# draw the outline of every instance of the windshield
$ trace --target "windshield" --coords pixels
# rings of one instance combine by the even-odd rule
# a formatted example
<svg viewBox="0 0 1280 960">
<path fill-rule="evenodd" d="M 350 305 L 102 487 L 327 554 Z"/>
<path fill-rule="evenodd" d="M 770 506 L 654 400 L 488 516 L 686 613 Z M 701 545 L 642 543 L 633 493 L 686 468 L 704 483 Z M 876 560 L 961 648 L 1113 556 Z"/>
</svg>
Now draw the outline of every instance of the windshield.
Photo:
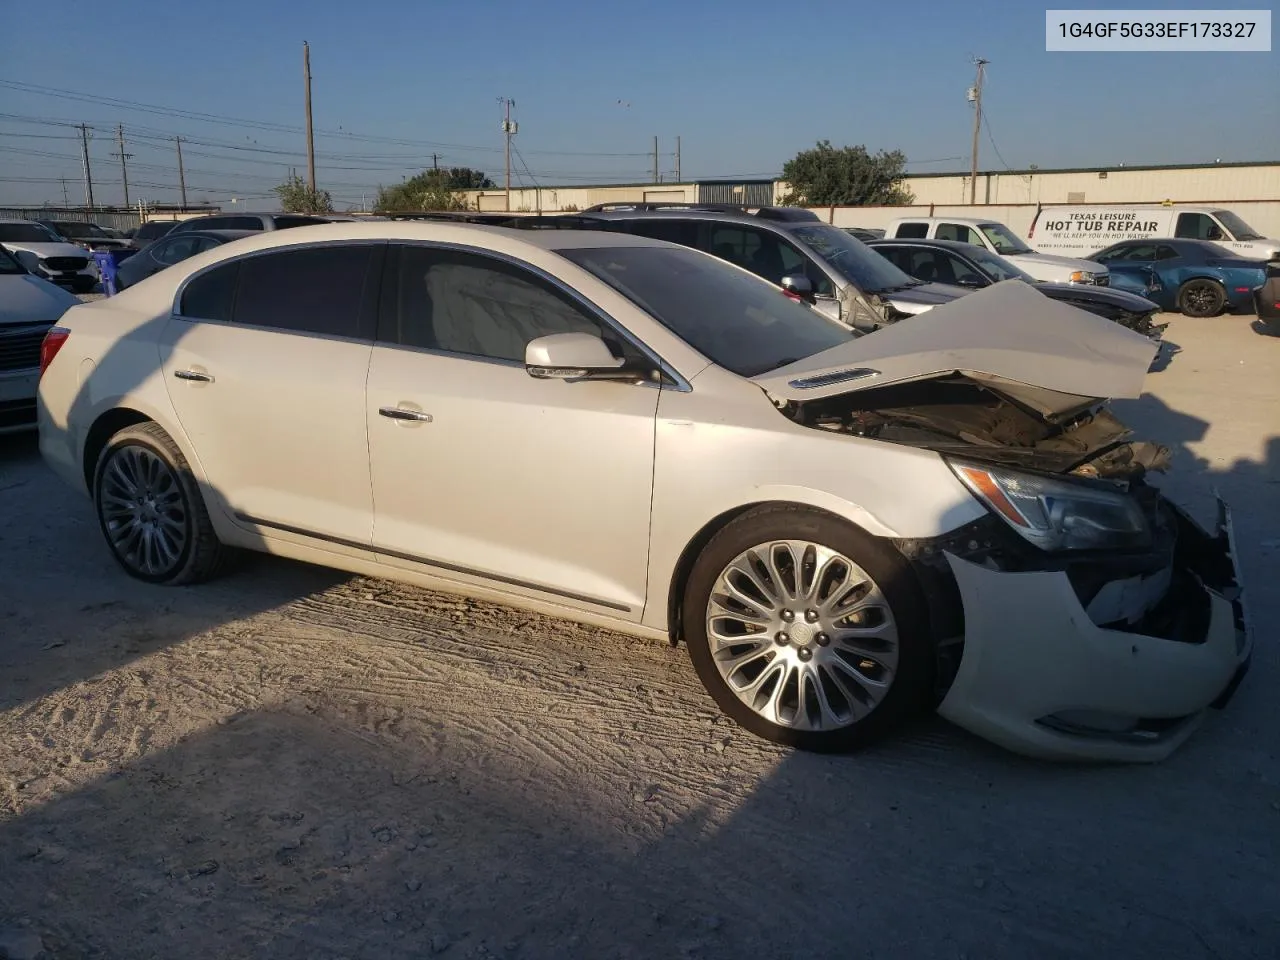
<svg viewBox="0 0 1280 960">
<path fill-rule="evenodd" d="M 1030 283 L 1039 282 L 1000 256 L 991 253 L 983 248 L 971 245 L 971 249 L 965 250 L 964 255 L 974 262 L 997 282 L 1010 279 L 1018 279 Z"/>
<path fill-rule="evenodd" d="M 16 258 L 4 247 L 0 247 L 0 275 L 15 274 L 25 273 L 25 270 Z"/>
<path fill-rule="evenodd" d="M 45 228 L 36 224 L 26 223 L 0 223 L 0 243 L 8 242 L 17 243 L 41 243 L 62 242 L 61 238 L 54 235 Z"/>
<path fill-rule="evenodd" d="M 1237 215 L 1227 210 L 1216 210 L 1212 213 L 1230 232 L 1237 241 L 1261 240 L 1265 239 Z"/>
<path fill-rule="evenodd" d="M 707 254 L 685 248 L 635 247 L 560 249 L 556 253 L 586 269 L 625 296 L 714 363 L 744 377 L 756 376 L 844 343 L 853 337 L 852 331 L 783 295 L 775 286 Z"/>
<path fill-rule="evenodd" d="M 999 254 L 1028 254 L 1034 252 L 1023 241 L 1018 238 L 1002 224 L 996 223 L 979 224 L 979 228 Z"/>
<path fill-rule="evenodd" d="M 84 222 L 57 222 L 53 225 L 65 236 L 75 238 L 84 238 L 88 237 L 99 238 L 107 238 L 108 234 L 95 224 Z"/>
<path fill-rule="evenodd" d="M 843 230 L 829 225 L 818 224 L 791 228 L 788 232 L 797 239 L 808 245 L 815 253 L 862 292 L 877 294 L 919 285 L 921 281 L 915 280 L 889 261 Z"/>
</svg>

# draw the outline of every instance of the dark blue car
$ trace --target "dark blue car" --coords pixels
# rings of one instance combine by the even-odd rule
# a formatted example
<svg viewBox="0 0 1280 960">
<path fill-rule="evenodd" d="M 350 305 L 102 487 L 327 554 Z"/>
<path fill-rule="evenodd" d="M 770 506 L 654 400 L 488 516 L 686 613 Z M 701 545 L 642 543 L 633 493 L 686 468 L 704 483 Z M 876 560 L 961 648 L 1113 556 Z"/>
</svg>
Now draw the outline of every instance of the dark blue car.
<svg viewBox="0 0 1280 960">
<path fill-rule="evenodd" d="M 1134 240 L 1122 241 L 1088 258 L 1106 265 L 1111 272 L 1111 285 L 1137 293 L 1157 303 L 1165 310 L 1176 310 L 1190 317 L 1213 317 L 1225 309 L 1234 310 L 1253 307 L 1255 293 L 1266 281 L 1266 264 L 1261 261 L 1240 258 L 1225 248 L 1209 241 L 1181 239 Z"/>
</svg>

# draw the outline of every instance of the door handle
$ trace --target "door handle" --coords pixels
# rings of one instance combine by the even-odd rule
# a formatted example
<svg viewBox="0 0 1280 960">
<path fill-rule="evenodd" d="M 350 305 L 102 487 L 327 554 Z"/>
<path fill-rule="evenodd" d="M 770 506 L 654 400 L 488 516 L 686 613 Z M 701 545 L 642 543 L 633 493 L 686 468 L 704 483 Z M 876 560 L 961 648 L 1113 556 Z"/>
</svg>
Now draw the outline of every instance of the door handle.
<svg viewBox="0 0 1280 960">
<path fill-rule="evenodd" d="M 432 422 L 432 416 L 428 413 L 413 410 L 400 407 L 383 407 L 378 410 L 380 415 L 388 418 L 406 421 L 425 422 Z"/>
<path fill-rule="evenodd" d="M 211 383 L 214 378 L 210 375 L 192 370 L 176 370 L 174 373 L 175 378 L 188 381 Z"/>
</svg>

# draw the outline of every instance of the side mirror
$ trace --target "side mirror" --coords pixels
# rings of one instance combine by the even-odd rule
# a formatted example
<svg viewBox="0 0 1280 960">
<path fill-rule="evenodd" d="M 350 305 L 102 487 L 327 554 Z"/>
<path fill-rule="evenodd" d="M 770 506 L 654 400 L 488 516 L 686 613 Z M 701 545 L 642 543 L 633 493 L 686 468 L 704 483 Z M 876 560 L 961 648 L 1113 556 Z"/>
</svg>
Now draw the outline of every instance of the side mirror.
<svg viewBox="0 0 1280 960">
<path fill-rule="evenodd" d="M 789 297 L 796 300 L 811 301 L 813 297 L 813 286 L 807 276 L 801 275 L 786 275 L 780 280 L 780 285 L 784 293 Z"/>
<path fill-rule="evenodd" d="M 624 361 L 615 357 L 601 338 L 586 333 L 572 332 L 542 336 L 531 341 L 526 345 L 525 362 L 527 373 L 534 378 L 571 380 L 586 379 L 643 379 L 643 375 L 628 369 Z"/>
<path fill-rule="evenodd" d="M 38 275 L 39 256 L 33 252 L 29 251 L 13 251 L 13 254 L 23 267 L 30 273 Z"/>
</svg>

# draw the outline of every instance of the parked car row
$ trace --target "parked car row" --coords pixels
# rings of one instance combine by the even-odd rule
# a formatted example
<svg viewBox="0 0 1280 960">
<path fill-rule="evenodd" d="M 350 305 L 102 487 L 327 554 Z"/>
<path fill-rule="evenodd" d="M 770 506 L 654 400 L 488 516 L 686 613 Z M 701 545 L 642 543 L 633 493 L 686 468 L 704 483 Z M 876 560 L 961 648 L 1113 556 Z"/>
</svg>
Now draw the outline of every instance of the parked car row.
<svg viewBox="0 0 1280 960">
<path fill-rule="evenodd" d="M 613 209 L 494 230 L 485 215 L 264 230 L 198 251 L 107 300 L 72 307 L 43 338 L 38 413 L 41 452 L 60 477 L 89 496 L 110 554 L 129 575 L 156 584 L 199 583 L 222 571 L 237 549 L 260 550 L 682 643 L 711 698 L 744 728 L 773 741 L 814 750 L 841 750 L 885 736 L 928 708 L 1004 747 L 1045 758 L 1161 759 L 1186 740 L 1209 707 L 1226 705 L 1252 656 L 1227 508 L 1213 533 L 1204 531 L 1145 480 L 1170 462 L 1166 447 L 1133 439 L 1109 408 L 1109 398 L 1137 397 L 1158 344 L 1013 276 L 980 288 L 923 283 L 844 231 L 793 211 Z"/>
</svg>

